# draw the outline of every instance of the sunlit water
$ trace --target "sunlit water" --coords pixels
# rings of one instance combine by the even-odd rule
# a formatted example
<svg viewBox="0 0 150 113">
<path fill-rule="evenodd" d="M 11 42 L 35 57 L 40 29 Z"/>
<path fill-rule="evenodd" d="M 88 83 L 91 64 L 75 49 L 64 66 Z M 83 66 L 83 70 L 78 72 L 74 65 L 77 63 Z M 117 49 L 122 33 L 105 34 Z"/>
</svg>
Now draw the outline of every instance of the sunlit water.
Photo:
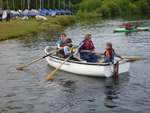
<svg viewBox="0 0 150 113">
<path fill-rule="evenodd" d="M 55 77 L 53 82 L 48 82 L 44 81 L 44 77 L 52 68 L 48 66 L 45 60 L 31 66 L 23 71 L 17 71 L 15 68 L 17 64 L 28 63 L 34 59 L 43 56 L 44 54 L 43 50 L 46 45 L 50 44 L 48 40 L 46 42 L 47 36 L 43 34 L 32 37 L 34 38 L 28 37 L 24 40 L 17 39 L 0 42 L 0 113 L 149 113 L 150 111 L 150 44 L 150 32 L 134 33 L 129 36 L 122 34 L 114 34 L 112 31 L 121 23 L 118 21 L 106 21 L 106 22 L 94 24 L 95 25 L 84 26 L 76 25 L 69 28 L 65 31 L 69 37 L 73 39 L 74 43 L 78 44 L 83 38 L 84 34 L 89 32 L 92 33 L 94 43 L 98 51 L 102 52 L 104 51 L 105 43 L 109 41 L 113 43 L 115 50 L 119 53 L 123 55 L 136 55 L 146 59 L 132 64 L 130 72 L 127 74 L 121 75 L 120 79 L 117 83 L 112 79 L 96 78 L 86 77 L 63 72 L 58 73 Z M 150 25 L 150 23 L 146 24 Z"/>
</svg>

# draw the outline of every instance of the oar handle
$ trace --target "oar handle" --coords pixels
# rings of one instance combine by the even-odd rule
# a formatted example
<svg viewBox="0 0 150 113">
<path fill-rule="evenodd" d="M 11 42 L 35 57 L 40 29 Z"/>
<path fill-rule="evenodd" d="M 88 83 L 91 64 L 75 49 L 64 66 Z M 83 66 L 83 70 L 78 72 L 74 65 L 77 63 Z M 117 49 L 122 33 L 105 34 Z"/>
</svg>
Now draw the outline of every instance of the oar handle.
<svg viewBox="0 0 150 113">
<path fill-rule="evenodd" d="M 62 49 L 57 49 L 59 50 L 54 50 L 50 53 L 42 57 L 43 59 L 53 54 L 54 53 L 59 51 L 60 50 Z"/>
<path fill-rule="evenodd" d="M 43 59 L 53 54 L 51 53 L 49 54 L 48 54 L 42 57 Z"/>
</svg>

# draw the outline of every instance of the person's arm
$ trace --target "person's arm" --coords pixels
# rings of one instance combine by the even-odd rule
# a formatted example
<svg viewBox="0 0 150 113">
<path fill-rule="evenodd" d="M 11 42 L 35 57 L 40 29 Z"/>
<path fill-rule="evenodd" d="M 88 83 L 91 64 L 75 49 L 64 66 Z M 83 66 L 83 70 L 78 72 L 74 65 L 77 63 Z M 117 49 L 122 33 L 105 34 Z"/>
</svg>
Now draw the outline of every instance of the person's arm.
<svg viewBox="0 0 150 113">
<path fill-rule="evenodd" d="M 70 55 L 72 53 L 68 50 L 70 49 L 66 46 L 64 48 L 64 52 L 65 56 Z"/>
<path fill-rule="evenodd" d="M 91 51 L 96 51 L 95 47 L 92 41 L 92 47 L 93 45 L 92 49 L 94 50 Z"/>
<path fill-rule="evenodd" d="M 75 51 L 74 55 L 77 55 L 80 51 L 81 48 L 83 44 L 83 43 L 84 42 L 80 43 L 78 47 L 76 49 L 76 53 Z"/>
<path fill-rule="evenodd" d="M 57 48 L 59 49 L 63 49 L 63 47 L 61 47 L 61 41 L 60 39 L 57 43 Z"/>
<path fill-rule="evenodd" d="M 114 50 L 113 48 L 113 50 L 115 57 L 117 57 L 123 59 L 121 55 L 117 54 Z"/>
</svg>

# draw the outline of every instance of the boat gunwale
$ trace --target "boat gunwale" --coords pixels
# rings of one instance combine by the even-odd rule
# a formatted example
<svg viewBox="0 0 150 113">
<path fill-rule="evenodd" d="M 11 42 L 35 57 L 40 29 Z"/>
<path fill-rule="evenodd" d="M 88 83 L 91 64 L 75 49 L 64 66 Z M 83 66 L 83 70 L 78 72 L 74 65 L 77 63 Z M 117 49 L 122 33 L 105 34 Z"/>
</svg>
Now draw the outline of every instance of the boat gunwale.
<svg viewBox="0 0 150 113">
<path fill-rule="evenodd" d="M 103 64 L 93 63 L 85 62 L 87 63 L 77 61 L 69 60 L 66 62 L 79 64 L 86 65 L 91 65 L 95 66 L 93 65 L 98 66 L 109 66 L 111 64 L 106 63 L 108 64 Z M 64 61 L 64 58 L 61 58 L 57 56 L 51 55 L 49 57 L 59 60 Z"/>
<path fill-rule="evenodd" d="M 109 66 L 113 64 L 105 63 L 102 64 L 96 63 L 82 62 L 72 60 L 69 60 L 65 62 L 72 63 L 85 65 L 98 66 Z M 64 61 L 65 59 L 55 55 L 50 55 L 47 57 L 51 57 L 51 58 L 59 60 Z M 47 52 L 48 47 L 49 46 L 47 46 L 44 51 L 45 51 L 46 54 L 49 54 L 48 50 Z M 123 61 L 118 64 L 123 64 L 128 63 L 128 61 L 127 63 L 124 59 Z"/>
<path fill-rule="evenodd" d="M 85 65 L 98 66 L 109 66 L 112 65 L 107 63 L 106 65 L 106 63 L 104 64 L 93 63 L 85 62 L 87 63 L 77 61 L 69 60 L 66 62 L 79 64 Z M 61 58 L 57 56 L 52 55 L 48 56 L 54 59 L 64 61 L 64 58 Z M 125 62 L 123 62 L 119 64 L 124 64 L 128 62 L 123 61 Z"/>
</svg>

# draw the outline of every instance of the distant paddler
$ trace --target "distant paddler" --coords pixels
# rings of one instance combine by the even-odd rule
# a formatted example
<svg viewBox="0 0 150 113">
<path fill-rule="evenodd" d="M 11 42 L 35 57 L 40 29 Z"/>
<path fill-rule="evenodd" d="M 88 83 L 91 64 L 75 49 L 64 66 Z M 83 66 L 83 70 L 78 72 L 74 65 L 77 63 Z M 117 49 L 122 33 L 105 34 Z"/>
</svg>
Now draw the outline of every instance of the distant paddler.
<svg viewBox="0 0 150 113">
<path fill-rule="evenodd" d="M 133 25 L 132 24 L 128 22 L 129 23 L 125 23 L 121 25 L 127 30 L 132 30 L 133 29 Z"/>
</svg>

